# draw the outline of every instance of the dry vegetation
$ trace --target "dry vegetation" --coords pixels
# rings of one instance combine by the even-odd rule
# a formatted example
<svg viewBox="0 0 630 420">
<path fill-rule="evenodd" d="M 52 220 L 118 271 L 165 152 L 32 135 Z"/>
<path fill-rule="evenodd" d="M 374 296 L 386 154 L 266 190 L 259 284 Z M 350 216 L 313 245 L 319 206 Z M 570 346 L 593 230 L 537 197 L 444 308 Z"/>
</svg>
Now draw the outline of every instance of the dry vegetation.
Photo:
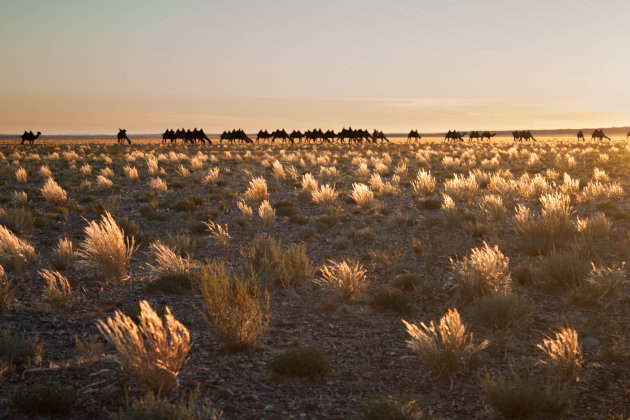
<svg viewBox="0 0 630 420">
<path fill-rule="evenodd" d="M 0 412 L 10 418 L 62 414 L 70 418 L 146 418 L 158 415 L 186 418 L 288 418 L 432 418 L 490 418 L 494 416 L 549 418 L 628 418 L 630 302 L 625 263 L 630 255 L 630 147 L 621 139 L 603 143 L 577 143 L 572 139 L 555 138 L 522 145 L 496 138 L 488 144 L 447 144 L 431 139 L 410 145 L 398 140 L 386 145 L 160 145 L 157 139 L 122 147 L 101 141 L 38 143 L 32 146 L 0 145 Z"/>
</svg>

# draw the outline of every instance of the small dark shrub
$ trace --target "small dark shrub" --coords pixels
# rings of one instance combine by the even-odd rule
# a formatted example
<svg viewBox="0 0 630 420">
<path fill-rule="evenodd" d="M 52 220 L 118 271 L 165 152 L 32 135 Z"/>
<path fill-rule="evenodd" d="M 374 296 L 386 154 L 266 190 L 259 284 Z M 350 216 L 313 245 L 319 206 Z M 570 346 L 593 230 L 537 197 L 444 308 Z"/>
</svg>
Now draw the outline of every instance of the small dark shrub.
<svg viewBox="0 0 630 420">
<path fill-rule="evenodd" d="M 408 313 L 412 309 L 410 297 L 399 290 L 387 288 L 381 288 L 372 294 L 370 301 L 370 306 L 378 310 L 390 311 L 402 314 Z"/>
<path fill-rule="evenodd" d="M 416 290 L 422 281 L 422 276 L 418 274 L 414 273 L 404 273 L 396 276 L 392 282 L 391 286 L 397 289 L 408 291 Z"/>
<path fill-rule="evenodd" d="M 281 351 L 274 355 L 268 363 L 271 370 L 279 375 L 303 377 L 314 376 L 324 376 L 330 372 L 331 368 L 329 361 L 323 352 L 318 348 L 314 346 L 295 346 Z"/>
<path fill-rule="evenodd" d="M 417 406 L 415 401 L 407 401 L 390 397 L 378 397 L 370 400 L 363 404 L 362 409 L 353 417 L 358 420 L 430 420 L 435 419 L 433 415 L 425 413 Z"/>
<path fill-rule="evenodd" d="M 77 400 L 77 392 L 72 386 L 64 386 L 57 383 L 40 383 L 22 389 L 13 394 L 10 398 L 11 405 L 23 411 L 55 415 L 68 413 L 75 407 Z"/>
<path fill-rule="evenodd" d="M 440 209 L 442 205 L 442 201 L 437 199 L 425 199 L 427 200 L 422 200 L 418 203 L 418 207 L 423 210 L 438 210 Z"/>
<path fill-rule="evenodd" d="M 11 365 L 21 366 L 37 364 L 41 362 L 44 351 L 44 347 L 43 343 L 39 343 L 37 335 L 27 339 L 22 335 L 13 335 L 9 329 L 4 329 L 0 331 L 0 359 Z"/>
<path fill-rule="evenodd" d="M 0 212 L 0 223 L 6 227 L 19 237 L 24 237 L 31 233 L 35 227 L 36 219 L 32 212 L 23 207 L 12 207 Z"/>
<path fill-rule="evenodd" d="M 141 309 L 138 301 L 134 303 L 125 305 L 123 308 L 122 312 L 129 317 L 135 322 L 133 323 L 139 324 L 140 320 Z M 163 320 L 166 312 L 166 307 L 162 304 L 151 304 L 152 307 L 160 318 Z"/>
<path fill-rule="evenodd" d="M 572 253 L 559 252 L 553 251 L 543 261 L 541 266 L 542 278 L 544 285 L 552 289 L 573 289 L 582 286 L 590 269 L 589 262 Z"/>
<path fill-rule="evenodd" d="M 511 294 L 500 294 L 488 295 L 480 298 L 475 301 L 474 312 L 477 321 L 486 327 L 495 331 L 522 327 L 527 321 L 531 312 L 531 303 L 519 295 Z"/>
<path fill-rule="evenodd" d="M 183 273 L 163 273 L 158 278 L 147 285 L 147 289 L 152 290 L 157 290 L 171 294 L 180 294 L 184 293 L 188 290 L 191 290 L 195 282 L 198 278 L 198 274 L 191 272 L 187 272 Z"/>
<path fill-rule="evenodd" d="M 530 264 L 525 264 L 519 266 L 512 270 L 511 276 L 515 281 L 521 285 L 530 285 L 534 283 L 540 276 L 540 270 L 532 265 Z"/>
<path fill-rule="evenodd" d="M 140 228 L 138 224 L 135 220 L 126 217 L 122 217 L 117 219 L 116 221 L 119 227 L 124 231 L 125 237 L 129 238 L 137 236 L 140 232 Z"/>
<path fill-rule="evenodd" d="M 183 212 L 186 211 L 186 212 L 193 211 L 197 206 L 194 202 L 187 199 L 186 199 L 175 202 L 171 207 L 172 210 Z"/>
</svg>

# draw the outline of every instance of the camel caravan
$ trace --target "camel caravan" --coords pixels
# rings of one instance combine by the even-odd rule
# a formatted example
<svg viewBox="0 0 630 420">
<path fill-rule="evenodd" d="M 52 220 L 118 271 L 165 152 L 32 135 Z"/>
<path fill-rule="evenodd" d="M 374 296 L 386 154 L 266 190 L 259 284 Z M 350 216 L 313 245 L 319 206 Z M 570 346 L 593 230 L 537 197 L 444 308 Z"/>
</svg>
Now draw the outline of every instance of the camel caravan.
<svg viewBox="0 0 630 420">
<path fill-rule="evenodd" d="M 212 142 L 207 136 L 202 129 L 199 130 L 195 127 L 192 131 L 189 129 L 187 130 L 182 128 L 177 130 L 167 129 L 162 135 L 162 142 L 164 145 L 168 140 L 172 144 L 177 142 L 178 139 L 182 141 L 182 143 L 189 143 L 193 144 L 198 141 L 204 144 L 207 142 L 212 145 Z"/>
<path fill-rule="evenodd" d="M 267 141 L 273 143 L 277 140 L 292 144 L 305 142 L 315 144 L 319 142 L 324 143 L 358 144 L 368 143 L 366 144 L 391 143 L 382 131 L 374 129 L 372 133 L 363 129 L 354 129 L 350 127 L 341 129 L 337 134 L 333 129 L 324 132 L 321 128 L 306 131 L 294 130 L 290 133 L 284 129 L 278 129 L 270 133 L 266 130 L 260 130 L 255 137 L 255 142 L 258 143 Z M 212 142 L 202 129 L 187 130 L 182 128 L 177 130 L 167 129 L 162 135 L 162 144 L 176 144 L 177 140 L 181 140 L 182 144 L 188 143 L 193 144 L 200 143 L 213 145 Z M 219 143 L 233 143 L 254 144 L 254 140 L 247 135 L 243 129 L 234 129 L 230 131 L 224 131 L 219 137 Z M 490 141 L 497 134 L 487 131 L 471 131 L 468 135 L 468 140 L 472 143 L 486 140 Z M 512 131 L 514 142 L 521 142 L 536 141 L 530 130 Z M 454 130 L 449 130 L 444 137 L 444 142 L 463 142 L 467 133 Z M 25 131 L 21 136 L 21 145 L 27 143 L 32 144 L 42 133 L 38 131 L 36 135 L 31 131 Z M 126 129 L 119 129 L 117 136 L 117 144 L 132 144 L 131 140 L 127 135 Z M 604 139 L 611 140 L 602 129 L 596 129 L 592 132 L 591 140 L 601 141 Z M 417 129 L 412 129 L 407 136 L 407 143 L 414 142 L 419 142 L 422 138 Z M 583 130 L 578 130 L 577 135 L 577 141 L 587 141 Z M 630 131 L 626 136 L 626 140 L 630 139 Z"/>
</svg>

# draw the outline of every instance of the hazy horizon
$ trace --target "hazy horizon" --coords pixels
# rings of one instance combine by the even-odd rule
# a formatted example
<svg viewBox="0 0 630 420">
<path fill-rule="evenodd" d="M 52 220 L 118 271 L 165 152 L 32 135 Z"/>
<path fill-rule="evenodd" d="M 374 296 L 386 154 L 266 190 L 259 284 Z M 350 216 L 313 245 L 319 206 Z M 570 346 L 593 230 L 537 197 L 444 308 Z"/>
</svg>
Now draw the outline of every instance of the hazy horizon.
<svg viewBox="0 0 630 420">
<path fill-rule="evenodd" d="M 25 129 L 51 134 L 114 134 L 119 127 L 135 133 L 158 133 L 166 128 L 201 127 L 210 134 L 240 126 L 249 133 L 261 129 L 353 126 L 402 133 L 414 127 L 422 132 L 440 132 L 450 129 L 495 130 L 627 126 L 630 122 L 630 59 L 624 50 L 630 39 L 626 24 L 630 3 L 619 1 L 535 1 L 524 3 L 497 1 L 404 1 L 390 2 L 326 1 L 311 3 L 285 1 L 181 2 L 148 1 L 91 3 L 70 0 L 55 2 L 25 0 L 0 6 L 0 52 L 5 59 L 0 80 L 0 133 L 22 133 Z"/>
</svg>

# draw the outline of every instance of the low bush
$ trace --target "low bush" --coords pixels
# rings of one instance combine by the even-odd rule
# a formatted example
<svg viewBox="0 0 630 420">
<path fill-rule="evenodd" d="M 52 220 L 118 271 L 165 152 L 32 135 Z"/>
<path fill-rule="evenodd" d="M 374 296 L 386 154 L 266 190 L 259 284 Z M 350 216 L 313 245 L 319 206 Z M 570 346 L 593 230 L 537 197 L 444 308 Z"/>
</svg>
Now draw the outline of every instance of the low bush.
<svg viewBox="0 0 630 420">
<path fill-rule="evenodd" d="M 73 387 L 60 385 L 59 383 L 52 382 L 50 383 L 40 383 L 20 389 L 10 397 L 10 404 L 22 411 L 33 412 L 43 415 L 57 415 L 68 414 L 75 407 L 78 398 L 77 392 Z"/>
<path fill-rule="evenodd" d="M 516 294 L 510 293 L 508 294 L 503 294 L 487 295 L 476 300 L 474 306 L 474 314 L 477 321 L 484 326 L 494 331 L 510 329 L 518 329 L 523 326 L 528 320 L 531 313 L 531 303 L 526 299 Z"/>
<path fill-rule="evenodd" d="M 2 329 L 0 332 L 0 359 L 11 366 L 20 366 L 35 365 L 40 363 L 45 352 L 43 343 L 40 343 L 37 335 L 28 338 L 19 334 L 13 335 L 9 329 Z"/>
<path fill-rule="evenodd" d="M 410 312 L 412 308 L 411 303 L 411 298 L 399 290 L 388 288 L 380 288 L 371 295 L 370 302 L 370 306 L 375 309 L 389 311 L 401 314 L 404 314 Z"/>
<path fill-rule="evenodd" d="M 269 295 L 253 278 L 247 278 L 241 274 L 230 271 L 224 263 L 218 263 L 214 262 L 202 268 L 199 281 L 196 288 L 204 302 L 207 310 L 204 314 L 208 322 L 214 329 L 216 333 L 227 346 L 237 348 L 250 346 L 256 343 L 268 330 L 270 316 Z"/>
<path fill-rule="evenodd" d="M 272 371 L 280 375 L 301 377 L 316 376 L 324 376 L 330 372 L 331 368 L 330 362 L 323 352 L 318 347 L 312 346 L 295 346 L 281 351 L 277 353 L 268 361 L 268 365 Z"/>
</svg>

